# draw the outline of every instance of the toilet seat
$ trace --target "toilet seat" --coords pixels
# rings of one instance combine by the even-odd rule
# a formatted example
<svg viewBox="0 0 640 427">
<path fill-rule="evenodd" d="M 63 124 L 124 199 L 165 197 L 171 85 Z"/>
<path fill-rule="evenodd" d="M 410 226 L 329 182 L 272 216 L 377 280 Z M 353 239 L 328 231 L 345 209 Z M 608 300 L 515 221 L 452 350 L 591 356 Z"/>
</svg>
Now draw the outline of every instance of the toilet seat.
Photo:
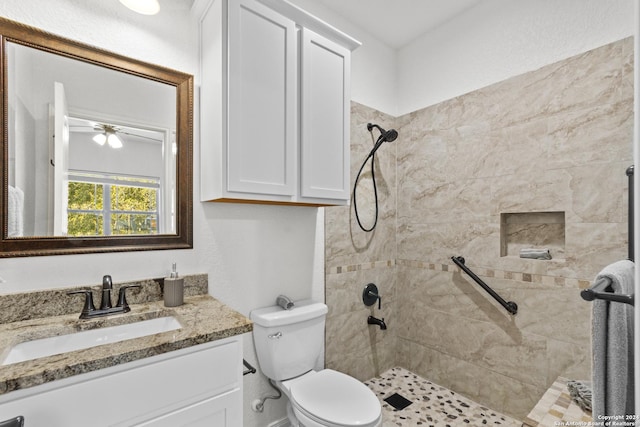
<svg viewBox="0 0 640 427">
<path fill-rule="evenodd" d="M 325 369 L 317 372 L 311 372 L 291 381 L 289 389 L 289 398 L 295 412 L 300 414 L 322 426 L 349 427 L 353 426 L 362 427 L 374 427 L 380 425 L 381 417 L 381 405 L 374 393 L 362 383 L 352 377 L 330 369 Z"/>
</svg>

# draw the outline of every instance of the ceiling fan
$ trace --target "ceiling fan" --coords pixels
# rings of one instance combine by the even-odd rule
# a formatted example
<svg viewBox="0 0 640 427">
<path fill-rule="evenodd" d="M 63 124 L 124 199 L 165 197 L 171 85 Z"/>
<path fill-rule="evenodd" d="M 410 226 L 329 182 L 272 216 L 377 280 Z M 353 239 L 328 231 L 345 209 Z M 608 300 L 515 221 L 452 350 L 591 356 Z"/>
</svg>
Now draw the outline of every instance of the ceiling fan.
<svg viewBox="0 0 640 427">
<path fill-rule="evenodd" d="M 123 134 L 134 138 L 140 138 L 155 142 L 162 143 L 163 139 L 160 137 L 153 137 L 160 133 L 141 129 L 124 127 L 111 124 L 88 121 L 81 119 L 73 119 L 72 123 L 70 127 L 73 132 L 97 133 L 91 139 L 100 146 L 107 144 L 112 148 L 117 149 L 124 147 L 123 138 Z"/>
<path fill-rule="evenodd" d="M 114 126 L 106 124 L 96 124 L 95 129 L 96 130 L 101 132 L 97 134 L 91 139 L 99 145 L 102 146 L 106 143 L 112 148 L 116 149 L 124 147 L 122 141 L 117 135 L 118 129 Z"/>
</svg>

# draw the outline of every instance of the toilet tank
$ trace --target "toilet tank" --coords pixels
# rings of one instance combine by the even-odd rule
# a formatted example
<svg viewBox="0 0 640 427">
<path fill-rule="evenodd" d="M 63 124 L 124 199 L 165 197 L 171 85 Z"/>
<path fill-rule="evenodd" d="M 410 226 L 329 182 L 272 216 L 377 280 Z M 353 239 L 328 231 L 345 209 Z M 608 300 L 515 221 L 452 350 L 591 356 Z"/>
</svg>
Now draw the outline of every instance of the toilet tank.
<svg viewBox="0 0 640 427">
<path fill-rule="evenodd" d="M 261 370 L 267 377 L 276 380 L 286 380 L 303 374 L 313 369 L 319 361 L 323 348 L 325 319 L 328 309 L 325 304 L 308 300 L 296 302 L 292 310 L 285 310 L 279 306 L 274 306 L 253 310 L 250 314 L 250 319 L 254 322 L 253 331 L 254 342 Z"/>
</svg>

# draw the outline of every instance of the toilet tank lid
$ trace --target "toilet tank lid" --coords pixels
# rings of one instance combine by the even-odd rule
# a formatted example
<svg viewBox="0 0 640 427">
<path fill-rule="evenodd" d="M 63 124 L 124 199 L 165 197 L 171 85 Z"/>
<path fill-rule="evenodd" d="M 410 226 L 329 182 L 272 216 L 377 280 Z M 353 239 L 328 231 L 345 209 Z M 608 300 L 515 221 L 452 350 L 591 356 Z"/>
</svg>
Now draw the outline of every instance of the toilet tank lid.
<svg viewBox="0 0 640 427">
<path fill-rule="evenodd" d="M 250 314 L 250 319 L 256 324 L 265 327 L 272 327 L 301 322 L 326 315 L 328 308 L 325 304 L 309 300 L 297 301 L 291 310 L 286 310 L 279 306 L 272 306 L 254 310 Z"/>
</svg>

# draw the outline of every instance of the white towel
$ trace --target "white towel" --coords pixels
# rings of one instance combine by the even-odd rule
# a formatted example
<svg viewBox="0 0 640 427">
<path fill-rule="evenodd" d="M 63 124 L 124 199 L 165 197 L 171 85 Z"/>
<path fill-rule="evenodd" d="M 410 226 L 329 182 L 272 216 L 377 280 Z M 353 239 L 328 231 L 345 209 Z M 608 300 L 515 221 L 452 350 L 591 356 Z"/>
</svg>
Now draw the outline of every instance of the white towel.
<svg viewBox="0 0 640 427">
<path fill-rule="evenodd" d="M 18 237 L 23 236 L 23 220 L 24 198 L 24 192 L 20 189 L 12 186 L 8 186 L 9 190 L 8 195 L 8 237 Z"/>
<path fill-rule="evenodd" d="M 601 420 L 603 416 L 621 416 L 634 414 L 634 333 L 633 306 L 628 304 L 595 299 L 593 303 L 592 311 L 593 401 L 593 420 Z M 612 264 L 604 268 L 596 278 L 596 282 L 605 277 L 611 280 L 611 286 L 614 293 L 621 294 L 632 294 L 634 290 L 634 262 L 624 260 Z"/>
</svg>

